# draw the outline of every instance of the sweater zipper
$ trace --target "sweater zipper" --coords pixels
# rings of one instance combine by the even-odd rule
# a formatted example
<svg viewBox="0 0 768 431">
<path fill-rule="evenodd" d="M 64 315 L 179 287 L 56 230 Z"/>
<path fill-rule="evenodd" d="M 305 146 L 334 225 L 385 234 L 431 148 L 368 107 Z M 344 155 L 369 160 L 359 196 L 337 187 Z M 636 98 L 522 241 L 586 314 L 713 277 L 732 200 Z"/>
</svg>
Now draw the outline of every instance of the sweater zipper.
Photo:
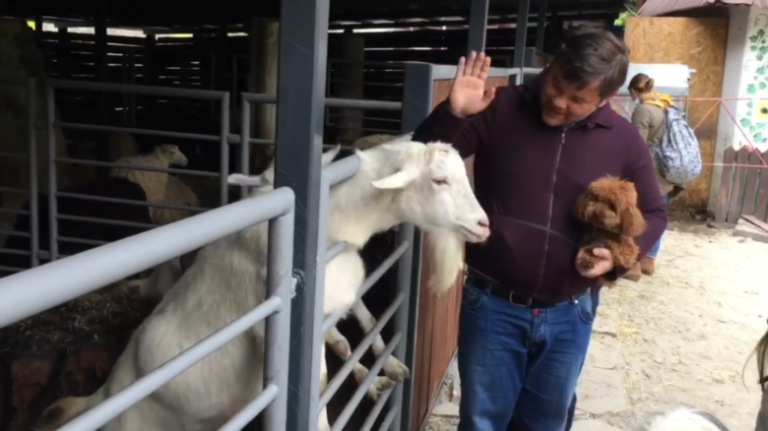
<svg viewBox="0 0 768 431">
<path fill-rule="evenodd" d="M 545 243 L 544 254 L 541 265 L 538 280 L 533 297 L 538 297 L 539 290 L 541 289 L 547 259 L 550 240 L 550 236 L 554 199 L 554 195 L 557 179 L 557 172 L 558 172 L 562 149 L 565 143 L 565 136 L 568 129 L 564 127 L 561 136 L 561 141 L 557 151 L 556 162 L 553 177 L 549 206 L 547 222 L 546 240 Z"/>
</svg>

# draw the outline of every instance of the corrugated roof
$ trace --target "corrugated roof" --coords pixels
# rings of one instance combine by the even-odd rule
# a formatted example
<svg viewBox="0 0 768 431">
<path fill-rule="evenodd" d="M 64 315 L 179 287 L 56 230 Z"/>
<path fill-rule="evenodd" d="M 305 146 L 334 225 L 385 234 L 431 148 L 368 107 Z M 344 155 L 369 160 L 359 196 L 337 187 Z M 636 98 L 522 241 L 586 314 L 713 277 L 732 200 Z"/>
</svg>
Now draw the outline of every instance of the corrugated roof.
<svg viewBox="0 0 768 431">
<path fill-rule="evenodd" d="M 716 4 L 725 5 L 739 5 L 763 7 L 768 7 L 768 0 L 648 0 L 638 13 L 641 16 L 657 16 L 688 9 L 692 9 Z"/>
</svg>

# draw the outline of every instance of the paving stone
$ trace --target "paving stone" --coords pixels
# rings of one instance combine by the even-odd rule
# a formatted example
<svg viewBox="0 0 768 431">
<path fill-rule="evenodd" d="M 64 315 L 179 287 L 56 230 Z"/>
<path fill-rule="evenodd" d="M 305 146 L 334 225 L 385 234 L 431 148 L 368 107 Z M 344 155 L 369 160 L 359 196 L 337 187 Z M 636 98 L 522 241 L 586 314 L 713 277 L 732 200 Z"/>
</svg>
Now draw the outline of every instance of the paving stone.
<svg viewBox="0 0 768 431">
<path fill-rule="evenodd" d="M 455 417 L 459 417 L 459 406 L 451 402 L 446 402 L 438 405 L 433 408 L 432 414 L 436 416 Z"/>
<path fill-rule="evenodd" d="M 585 420 L 575 421 L 571 429 L 573 431 L 621 431 L 620 429 L 613 426 L 603 421 L 594 419 Z"/>
</svg>

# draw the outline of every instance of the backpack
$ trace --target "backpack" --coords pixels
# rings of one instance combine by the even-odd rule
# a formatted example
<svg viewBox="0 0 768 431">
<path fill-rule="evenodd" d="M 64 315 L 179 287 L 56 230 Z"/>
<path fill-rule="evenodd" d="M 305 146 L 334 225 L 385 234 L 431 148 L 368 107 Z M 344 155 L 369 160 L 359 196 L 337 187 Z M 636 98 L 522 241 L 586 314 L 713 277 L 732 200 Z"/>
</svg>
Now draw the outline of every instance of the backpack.
<svg viewBox="0 0 768 431">
<path fill-rule="evenodd" d="M 701 174 L 702 164 L 699 144 L 693 130 L 688 124 L 678 109 L 672 106 L 664 108 L 665 122 L 665 128 L 661 144 L 650 146 L 651 154 L 656 158 L 661 175 L 672 184 L 682 185 L 695 179 Z"/>
</svg>

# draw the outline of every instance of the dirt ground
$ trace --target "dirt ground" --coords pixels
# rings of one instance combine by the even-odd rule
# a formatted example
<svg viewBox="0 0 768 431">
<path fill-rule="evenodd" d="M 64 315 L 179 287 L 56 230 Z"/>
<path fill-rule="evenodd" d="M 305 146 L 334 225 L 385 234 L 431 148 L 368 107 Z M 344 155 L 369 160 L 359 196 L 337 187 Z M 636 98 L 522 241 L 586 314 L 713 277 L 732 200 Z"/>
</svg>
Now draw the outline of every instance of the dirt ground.
<svg viewBox="0 0 768 431">
<path fill-rule="evenodd" d="M 631 429 L 650 414 L 679 406 L 688 406 L 707 410 L 719 417 L 731 430 L 753 430 L 760 399 L 754 357 L 747 363 L 755 344 L 768 327 L 768 244 L 733 236 L 730 231 L 709 228 L 703 222 L 672 221 L 663 241 L 655 276 L 642 278 L 639 282 L 623 281 L 615 288 L 603 290 L 589 355 L 579 383 L 577 413 L 574 431 Z M 431 420 L 428 430 L 455 430 L 457 408 L 448 408 L 451 400 L 444 400 Z M 460 388 L 450 391 L 460 394 Z"/>
</svg>

